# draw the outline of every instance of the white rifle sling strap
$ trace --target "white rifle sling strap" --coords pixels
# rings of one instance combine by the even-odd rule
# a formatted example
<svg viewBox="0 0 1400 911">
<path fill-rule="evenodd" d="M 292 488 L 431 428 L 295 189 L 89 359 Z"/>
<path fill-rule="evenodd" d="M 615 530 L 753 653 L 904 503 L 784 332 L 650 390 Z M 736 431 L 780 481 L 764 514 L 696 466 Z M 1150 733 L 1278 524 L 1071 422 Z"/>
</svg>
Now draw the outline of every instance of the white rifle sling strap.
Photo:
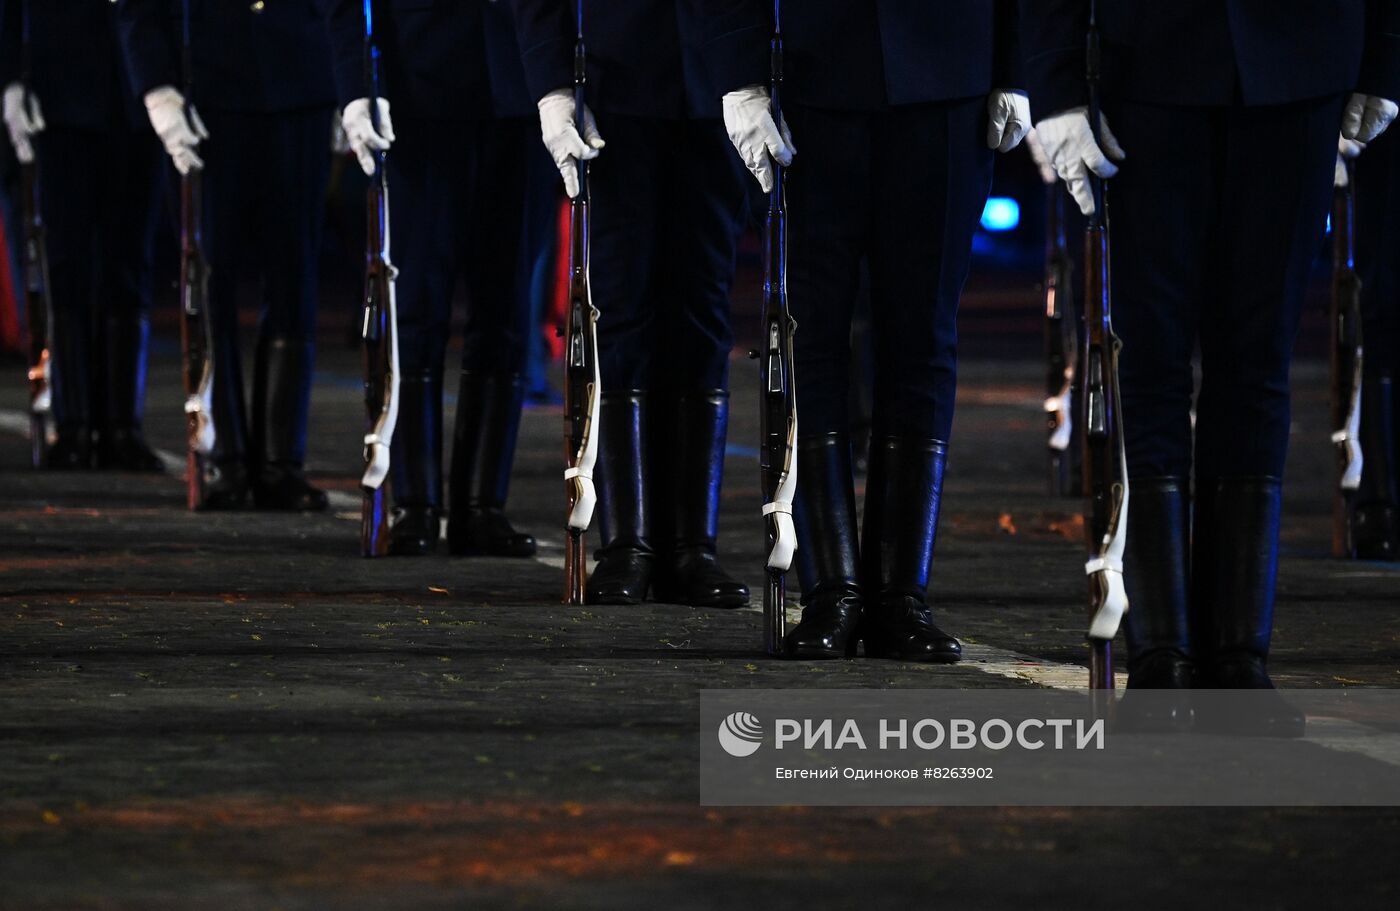
<svg viewBox="0 0 1400 911">
<path fill-rule="evenodd" d="M 767 560 L 767 566 L 770 570 L 785 572 L 790 568 L 798 544 L 792 517 L 792 506 L 797 486 L 797 468 L 794 456 L 796 447 L 797 429 L 797 419 L 795 413 L 789 418 L 785 458 L 784 471 L 771 502 L 764 504 L 762 512 L 765 517 L 771 517 L 775 525 L 774 543 Z"/>
<path fill-rule="evenodd" d="M 1072 377 L 1067 369 L 1065 384 L 1060 394 L 1046 399 L 1044 409 L 1046 413 L 1056 415 L 1056 428 L 1048 442 L 1049 448 L 1059 452 L 1068 451 L 1073 435 L 1072 408 Z"/>
<path fill-rule="evenodd" d="M 573 503 L 566 525 L 571 531 L 584 532 L 589 529 L 597 500 L 593 474 L 597 462 L 598 448 L 597 413 L 601 384 L 599 363 L 596 354 L 593 359 L 593 377 L 587 391 L 587 415 L 583 439 L 574 460 L 574 465 L 566 468 L 564 476 L 574 487 Z M 594 353 L 598 350 L 596 328 L 599 311 L 594 307 L 591 297 L 591 283 L 587 283 L 590 289 L 587 310 L 587 331 L 589 335 L 589 347 Z M 589 267 L 585 263 L 585 274 Z"/>
<path fill-rule="evenodd" d="M 1103 602 L 1091 620 L 1088 637 L 1106 641 L 1112 640 L 1118 631 L 1122 617 L 1130 609 L 1123 579 L 1124 568 L 1123 561 L 1127 535 L 1130 488 L 1124 451 L 1119 451 L 1122 481 L 1121 496 L 1116 518 L 1099 556 L 1089 559 L 1085 567 L 1086 575 L 1099 576 L 1105 593 Z"/>
<path fill-rule="evenodd" d="M 1360 441 L 1360 420 L 1362 387 L 1362 361 L 1360 351 L 1355 358 L 1350 400 L 1344 426 L 1333 433 L 1330 440 L 1335 444 L 1345 447 L 1346 457 L 1346 466 L 1339 481 L 1340 490 L 1351 492 L 1359 489 L 1364 465 L 1364 456 Z"/>
<path fill-rule="evenodd" d="M 199 381 L 196 390 L 188 395 L 184 407 L 185 415 L 193 415 L 196 421 L 196 431 L 191 442 L 193 450 L 201 456 L 209 456 L 214 452 L 216 441 L 216 430 L 213 418 L 214 352 L 212 333 L 212 323 L 208 309 L 209 304 L 207 294 L 200 291 L 200 330 L 204 336 L 203 356 Z M 207 282 L 209 276 L 205 273 L 199 275 L 197 281 L 202 284 Z M 202 175 L 191 174 L 185 180 L 202 180 Z M 186 293 L 192 295 L 196 293 L 194 289 L 186 287 Z"/>
<path fill-rule="evenodd" d="M 362 486 L 370 490 L 378 490 L 386 479 L 391 465 L 391 445 L 396 425 L 400 394 L 400 375 L 395 284 L 398 270 L 390 260 L 389 191 L 386 185 L 383 191 L 384 207 L 384 246 L 382 254 L 387 273 L 387 321 L 389 364 L 387 399 L 377 421 L 364 440 L 366 469 L 361 482 Z"/>
<path fill-rule="evenodd" d="M 45 357 L 39 369 L 40 373 L 39 377 L 42 381 L 42 391 L 31 401 L 31 411 L 37 415 L 48 415 L 52 409 L 52 357 Z M 51 342 L 47 347 L 52 350 Z"/>
<path fill-rule="evenodd" d="M 196 392 L 187 397 L 184 407 L 185 414 L 194 416 L 197 424 L 193 442 L 193 449 L 201 455 L 210 455 L 215 447 L 216 437 L 212 414 L 212 370 L 206 367 L 201 379 L 200 386 Z"/>
</svg>

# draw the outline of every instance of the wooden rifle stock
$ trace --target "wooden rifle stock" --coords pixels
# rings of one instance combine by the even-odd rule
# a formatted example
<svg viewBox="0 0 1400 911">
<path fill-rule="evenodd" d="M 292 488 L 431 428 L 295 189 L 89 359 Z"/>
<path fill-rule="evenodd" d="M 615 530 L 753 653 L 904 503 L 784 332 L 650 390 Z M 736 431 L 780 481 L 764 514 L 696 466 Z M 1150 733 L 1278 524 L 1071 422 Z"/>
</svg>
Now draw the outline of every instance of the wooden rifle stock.
<svg viewBox="0 0 1400 911">
<path fill-rule="evenodd" d="M 764 237 L 763 348 L 758 352 L 761 396 L 760 425 L 760 470 L 768 557 L 763 605 L 765 653 L 776 656 L 781 653 L 786 630 L 785 579 L 796 546 L 790 508 L 797 480 L 795 458 L 797 418 L 793 372 L 793 337 L 796 327 L 789 310 L 786 287 L 786 246 L 785 167 L 773 160 L 774 187 L 770 193 Z M 770 105 L 775 124 L 782 124 L 781 89 L 783 78 L 783 41 L 781 36 L 779 3 L 775 0 L 775 29 L 771 44 Z"/>
<path fill-rule="evenodd" d="M 1334 557 L 1350 559 L 1356 556 L 1351 524 L 1355 495 L 1360 483 L 1363 458 L 1359 435 L 1364 350 L 1361 311 L 1362 282 L 1355 268 L 1354 247 L 1355 168 L 1347 161 L 1348 185 L 1336 189 L 1331 221 L 1333 240 L 1333 271 L 1330 311 L 1330 389 L 1331 439 L 1336 451 L 1337 481 L 1334 491 L 1332 548 Z"/>
<path fill-rule="evenodd" d="M 367 557 L 385 556 L 389 548 L 388 474 L 393 426 L 397 413 L 396 325 L 392 300 L 395 269 L 389 259 L 387 229 L 389 214 L 388 192 L 381 155 L 375 178 L 367 191 L 367 250 L 362 332 L 364 399 L 366 409 L 365 472 L 362 478 L 361 555 Z"/>
<path fill-rule="evenodd" d="M 574 605 L 585 604 L 587 575 L 586 537 L 596 500 L 592 476 L 598 449 L 597 412 L 600 388 L 596 327 L 598 312 L 592 302 L 589 281 L 589 198 L 587 162 L 577 161 L 579 191 L 570 203 L 569 302 L 566 325 L 564 402 L 565 476 L 567 502 L 564 603 Z M 584 135 L 586 56 L 582 25 L 582 0 L 577 6 L 577 33 L 574 64 L 575 121 L 580 136 Z"/>
<path fill-rule="evenodd" d="M 1047 213 L 1046 262 L 1043 287 L 1044 303 L 1044 346 L 1046 362 L 1046 397 L 1045 401 L 1049 492 L 1053 496 L 1082 496 L 1082 471 L 1075 472 L 1079 442 L 1074 433 L 1074 389 L 1078 373 L 1078 327 L 1071 301 L 1073 262 L 1069 254 L 1065 225 L 1064 192 L 1057 183 L 1047 187 L 1046 198 Z"/>
<path fill-rule="evenodd" d="M 27 377 L 29 388 L 31 455 L 33 467 L 42 468 L 53 434 L 51 376 L 51 344 L 50 331 L 52 311 L 45 229 L 39 205 L 38 169 L 35 163 L 21 165 L 21 203 L 23 223 L 23 273 L 28 331 L 28 362 Z"/>
<path fill-rule="evenodd" d="M 192 510 L 202 508 L 205 498 L 207 459 L 212 451 L 213 431 L 211 407 L 213 375 L 212 330 L 208 306 L 208 291 L 209 268 L 203 252 L 201 227 L 202 207 L 202 175 L 198 170 L 181 176 L 180 193 L 181 233 L 180 277 L 182 378 L 186 397 L 185 407 L 187 430 L 187 506 Z"/>
<path fill-rule="evenodd" d="M 392 439 L 397 419 L 399 378 L 395 294 L 396 269 L 390 259 L 390 208 L 385 151 L 375 151 L 375 169 L 366 194 L 367 235 L 365 285 L 361 325 L 366 426 L 364 445 L 365 467 L 361 482 L 362 498 L 360 548 L 362 557 L 386 556 L 390 546 L 388 497 Z M 379 131 L 378 88 L 378 51 L 375 45 L 371 2 L 365 1 L 365 74 L 369 95 L 369 114 L 374 128 Z"/>
<path fill-rule="evenodd" d="M 187 431 L 187 505 L 192 510 L 203 508 L 206 497 L 206 482 L 213 467 L 209 464 L 215 441 L 212 401 L 214 375 L 212 321 L 208 303 L 209 266 L 202 245 L 202 171 L 192 170 L 180 178 L 180 258 L 179 293 L 181 316 L 181 359 Z M 182 67 L 184 74 L 185 115 L 191 119 L 194 99 L 190 0 L 182 2 Z"/>
<path fill-rule="evenodd" d="M 1085 300 L 1080 412 L 1084 465 L 1084 487 L 1088 500 L 1086 525 L 1088 556 L 1087 567 L 1090 608 L 1090 688 L 1105 693 L 1114 687 L 1111 643 L 1128 605 L 1122 579 L 1129 491 L 1118 376 L 1118 359 L 1120 344 L 1112 329 L 1110 246 L 1105 180 L 1090 174 L 1095 209 L 1086 228 L 1084 270 Z M 1099 83 L 1100 52 L 1095 3 L 1091 1 L 1086 70 L 1090 101 L 1088 114 L 1095 141 L 1102 147 Z M 1107 702 L 1100 697 L 1094 702 L 1095 711 L 1107 711 Z"/>
<path fill-rule="evenodd" d="M 22 266 L 28 334 L 28 370 L 31 452 L 32 465 L 36 468 L 44 467 L 48 448 L 56 432 L 52 415 L 51 361 L 52 343 L 51 335 L 52 311 L 45 226 L 40 205 L 39 167 L 37 160 L 20 166 L 20 201 L 22 220 Z M 29 88 L 31 83 L 32 55 L 30 36 L 30 0 L 23 0 L 20 7 L 21 24 L 20 71 L 23 90 L 21 103 L 27 110 L 31 103 Z"/>
</svg>

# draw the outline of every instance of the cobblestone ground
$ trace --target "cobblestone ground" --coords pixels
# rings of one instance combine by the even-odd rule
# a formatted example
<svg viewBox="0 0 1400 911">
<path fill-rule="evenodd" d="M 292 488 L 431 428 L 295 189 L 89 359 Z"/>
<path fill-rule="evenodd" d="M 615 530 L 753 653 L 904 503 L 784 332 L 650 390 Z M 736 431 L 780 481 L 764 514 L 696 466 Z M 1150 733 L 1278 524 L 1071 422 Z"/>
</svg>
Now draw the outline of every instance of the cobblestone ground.
<svg viewBox="0 0 1400 911">
<path fill-rule="evenodd" d="M 0 906 L 17 909 L 619 907 L 844 907 L 1109 905 L 1174 907 L 1206 897 L 1222 907 L 1395 906 L 1400 815 L 1391 810 L 1058 809 L 714 810 L 698 807 L 696 693 L 703 687 L 995 687 L 1044 685 L 1058 666 L 1084 660 L 1079 504 L 1045 495 L 1037 364 L 975 360 L 965 366 L 933 593 L 942 620 L 968 643 L 969 660 L 955 667 L 908 667 L 889 662 L 777 663 L 759 656 L 760 614 L 653 605 L 637 608 L 561 607 L 558 409 L 532 409 L 526 416 L 511 514 L 544 541 L 541 560 L 360 560 L 353 512 L 361 420 L 354 354 L 327 345 L 316 389 L 311 474 L 338 493 L 335 515 L 187 514 L 178 478 L 32 472 L 19 428 L 25 403 L 18 369 L 0 381 L 0 822 Z M 1328 560 L 1330 464 L 1321 366 L 1305 362 L 1295 372 L 1298 392 L 1274 673 L 1288 687 L 1400 686 L 1400 574 L 1395 567 Z M 751 366 L 739 361 L 722 525 L 724 559 L 757 587 L 761 568 Z M 176 368 L 167 342 L 152 369 L 150 436 L 164 450 L 181 450 Z"/>
</svg>

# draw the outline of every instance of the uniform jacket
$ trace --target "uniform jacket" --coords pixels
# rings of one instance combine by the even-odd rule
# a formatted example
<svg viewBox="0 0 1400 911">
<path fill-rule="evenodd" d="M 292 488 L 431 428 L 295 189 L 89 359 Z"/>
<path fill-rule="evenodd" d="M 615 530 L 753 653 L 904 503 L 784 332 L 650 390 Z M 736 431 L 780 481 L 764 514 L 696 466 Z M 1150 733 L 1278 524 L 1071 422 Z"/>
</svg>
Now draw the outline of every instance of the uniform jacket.
<svg viewBox="0 0 1400 911">
<path fill-rule="evenodd" d="M 1019 69 L 1018 34 L 1015 0 L 790 0 L 781 4 L 786 97 L 809 106 L 837 110 L 876 110 L 886 107 L 966 98 L 986 94 L 994 88 L 1023 89 Z M 705 23 L 705 60 L 721 93 L 750 84 L 768 84 L 770 77 L 770 44 L 774 28 L 772 0 L 693 0 Z"/>
<path fill-rule="evenodd" d="M 132 92 L 122 60 L 117 34 L 115 10 L 109 0 L 28 0 L 30 15 L 31 88 L 38 99 L 47 122 L 56 126 L 92 129 L 105 128 L 124 122 L 134 126 L 145 122 L 144 110 Z M 24 0 L 0 0 L 0 85 L 7 85 L 21 78 L 21 10 Z"/>
<path fill-rule="evenodd" d="M 1105 97 L 1168 105 L 1273 105 L 1357 90 L 1400 100 L 1400 0 L 1098 0 L 1098 15 L 1103 54 L 1101 82 Z M 1026 65 L 1036 119 L 1087 102 L 1085 53 L 1089 0 L 1021 0 Z"/>
<path fill-rule="evenodd" d="M 535 100 L 528 90 L 512 12 L 508 0 L 478 0 L 484 4 L 484 31 L 486 59 L 495 112 L 500 117 L 533 117 L 536 113 Z"/>
<path fill-rule="evenodd" d="M 314 0 L 188 0 L 191 13 L 191 41 L 195 103 L 204 108 L 241 112 L 275 112 L 327 106 L 335 100 L 326 27 Z M 139 96 L 161 85 L 183 86 L 181 40 L 182 0 L 118 0 L 117 15 L 131 81 Z"/>
<path fill-rule="evenodd" d="M 670 119 L 720 116 L 719 95 L 702 64 L 699 47 L 703 36 L 701 13 L 694 0 L 583 0 L 589 105 L 596 111 Z M 512 0 L 521 52 L 530 93 L 535 100 L 553 90 L 572 86 L 577 0 Z"/>
</svg>

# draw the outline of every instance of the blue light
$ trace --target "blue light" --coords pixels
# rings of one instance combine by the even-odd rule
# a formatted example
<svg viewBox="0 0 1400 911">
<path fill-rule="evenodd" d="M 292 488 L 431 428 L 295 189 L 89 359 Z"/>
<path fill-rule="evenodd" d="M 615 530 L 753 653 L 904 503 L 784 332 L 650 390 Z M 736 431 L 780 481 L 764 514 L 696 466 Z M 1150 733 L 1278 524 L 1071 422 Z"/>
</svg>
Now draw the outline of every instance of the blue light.
<svg viewBox="0 0 1400 911">
<path fill-rule="evenodd" d="M 1020 224 L 1020 207 L 1017 201 L 1011 198 L 1003 197 L 991 197 L 987 199 L 981 219 L 981 224 L 984 229 L 990 232 L 1001 232 L 1013 230 Z"/>
</svg>

